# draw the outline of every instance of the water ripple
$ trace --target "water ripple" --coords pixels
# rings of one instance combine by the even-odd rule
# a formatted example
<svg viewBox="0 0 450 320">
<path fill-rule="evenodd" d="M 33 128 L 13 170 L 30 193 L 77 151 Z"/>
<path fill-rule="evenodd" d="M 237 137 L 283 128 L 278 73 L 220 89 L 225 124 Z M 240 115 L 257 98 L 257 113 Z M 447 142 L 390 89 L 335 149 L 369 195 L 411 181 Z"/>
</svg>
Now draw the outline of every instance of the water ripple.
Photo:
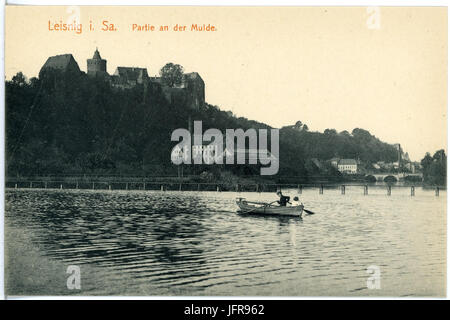
<svg viewBox="0 0 450 320">
<path fill-rule="evenodd" d="M 414 198 L 403 196 L 384 197 L 380 195 L 365 196 L 351 193 L 347 195 L 330 194 L 321 196 L 312 191 L 304 190 L 301 196 L 303 202 L 318 214 L 302 218 L 262 217 L 237 214 L 234 199 L 238 194 L 207 192 L 78 191 L 26 190 L 6 191 L 6 221 L 8 226 L 24 230 L 43 256 L 62 263 L 89 266 L 90 273 L 85 275 L 87 286 L 85 292 L 95 294 L 162 294 L 219 295 L 223 294 L 246 295 L 405 295 L 439 295 L 445 289 L 445 192 L 439 200 L 424 191 Z M 382 271 L 382 291 L 375 292 L 366 288 L 367 268 L 371 265 L 379 265 Z M 274 194 L 241 194 L 256 201 L 273 200 Z"/>
</svg>

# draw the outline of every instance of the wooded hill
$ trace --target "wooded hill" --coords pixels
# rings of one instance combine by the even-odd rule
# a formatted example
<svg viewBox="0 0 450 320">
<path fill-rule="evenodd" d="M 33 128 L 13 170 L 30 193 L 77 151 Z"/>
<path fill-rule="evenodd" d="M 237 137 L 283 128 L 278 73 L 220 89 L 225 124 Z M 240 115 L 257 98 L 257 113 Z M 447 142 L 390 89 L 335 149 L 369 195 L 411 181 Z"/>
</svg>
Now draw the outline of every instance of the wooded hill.
<svg viewBox="0 0 450 320">
<path fill-rule="evenodd" d="M 75 74 L 48 70 L 39 77 L 28 80 L 19 72 L 11 81 L 6 81 L 6 175 L 84 174 L 176 175 L 179 169 L 171 163 L 170 153 L 176 142 L 170 142 L 172 131 L 177 128 L 188 128 L 188 119 L 203 121 L 203 129 L 216 128 L 224 132 L 228 129 L 271 128 L 266 124 L 243 118 L 236 117 L 230 112 L 220 110 L 217 106 L 207 104 L 198 110 L 186 106 L 171 104 L 166 100 L 162 91 L 156 86 L 146 87 L 140 85 L 124 90 L 111 87 L 109 83 L 100 78 L 92 78 L 83 73 Z M 398 158 L 395 146 L 382 142 L 364 129 L 355 129 L 350 133 L 346 131 L 339 133 L 332 129 L 321 132 L 310 132 L 306 125 L 299 123 L 280 129 L 280 169 L 277 176 L 299 177 L 303 180 L 313 180 L 318 176 L 340 180 L 341 174 L 325 161 L 333 157 L 359 159 L 363 162 L 372 163 L 378 161 L 392 162 Z M 192 166 L 184 166 L 184 174 L 199 174 L 205 171 L 220 175 L 224 173 L 240 176 L 259 175 L 259 165 L 212 165 Z M 317 166 L 312 159 L 323 160 L 324 166 Z"/>
</svg>

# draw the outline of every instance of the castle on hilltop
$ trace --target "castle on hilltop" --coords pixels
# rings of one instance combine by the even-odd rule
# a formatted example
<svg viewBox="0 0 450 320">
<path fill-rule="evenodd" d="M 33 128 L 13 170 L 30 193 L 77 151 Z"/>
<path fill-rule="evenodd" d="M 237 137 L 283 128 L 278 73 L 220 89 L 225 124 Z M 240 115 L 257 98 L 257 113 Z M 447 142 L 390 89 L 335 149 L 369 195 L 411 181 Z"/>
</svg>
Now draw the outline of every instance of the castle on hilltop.
<svg viewBox="0 0 450 320">
<path fill-rule="evenodd" d="M 205 101 L 205 85 L 203 80 L 197 72 L 183 74 L 182 82 L 174 87 L 170 87 L 163 84 L 160 77 L 149 77 L 148 73 L 146 68 L 132 67 L 117 67 L 115 71 L 112 75 L 108 74 L 107 69 L 107 60 L 101 57 L 97 48 L 92 58 L 87 60 L 87 76 L 102 78 L 110 83 L 113 87 L 121 89 L 128 89 L 138 85 L 143 85 L 145 89 L 150 86 L 160 88 L 168 102 L 174 104 L 184 104 L 197 109 L 204 105 Z M 41 69 L 40 75 L 44 69 L 54 69 L 66 72 L 79 73 L 83 73 L 80 69 L 72 54 L 63 54 L 49 57 Z"/>
</svg>

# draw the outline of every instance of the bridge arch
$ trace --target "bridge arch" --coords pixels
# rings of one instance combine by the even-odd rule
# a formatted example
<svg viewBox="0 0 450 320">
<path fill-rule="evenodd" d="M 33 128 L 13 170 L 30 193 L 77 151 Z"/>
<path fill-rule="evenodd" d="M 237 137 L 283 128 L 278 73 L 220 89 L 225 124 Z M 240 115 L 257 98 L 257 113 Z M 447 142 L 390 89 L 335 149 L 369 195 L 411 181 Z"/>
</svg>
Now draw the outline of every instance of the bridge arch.
<svg viewBox="0 0 450 320">
<path fill-rule="evenodd" d="M 394 183 L 398 181 L 398 180 L 395 176 L 391 175 L 386 176 L 383 180 L 384 182 L 389 183 Z"/>
</svg>

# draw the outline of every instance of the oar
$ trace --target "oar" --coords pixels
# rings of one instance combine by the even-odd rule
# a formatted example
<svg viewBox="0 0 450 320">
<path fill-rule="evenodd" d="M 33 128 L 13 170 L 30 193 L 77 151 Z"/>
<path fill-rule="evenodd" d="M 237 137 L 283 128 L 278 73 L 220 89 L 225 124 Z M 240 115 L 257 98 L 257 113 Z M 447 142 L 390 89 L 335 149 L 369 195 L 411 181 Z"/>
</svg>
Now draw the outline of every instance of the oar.
<svg viewBox="0 0 450 320">
<path fill-rule="evenodd" d="M 305 209 L 303 209 L 306 213 L 311 214 L 315 214 L 315 213 L 309 210 Z"/>
</svg>

